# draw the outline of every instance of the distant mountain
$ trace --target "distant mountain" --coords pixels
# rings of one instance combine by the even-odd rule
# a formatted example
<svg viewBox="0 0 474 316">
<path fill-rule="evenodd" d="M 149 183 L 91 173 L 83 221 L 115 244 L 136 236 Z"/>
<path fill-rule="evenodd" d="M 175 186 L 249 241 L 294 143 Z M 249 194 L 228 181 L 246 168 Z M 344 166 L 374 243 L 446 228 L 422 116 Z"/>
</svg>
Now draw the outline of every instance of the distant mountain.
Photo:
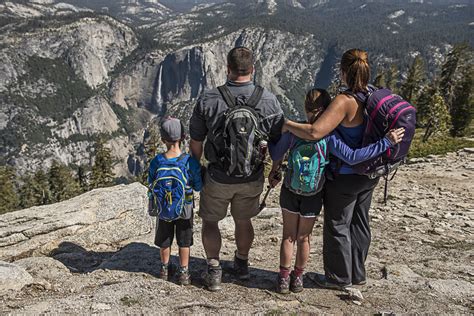
<svg viewBox="0 0 474 316">
<path fill-rule="evenodd" d="M 292 117 L 301 116 L 304 91 L 314 86 L 327 87 L 337 76 L 337 61 L 344 50 L 358 46 L 369 51 L 374 76 L 382 68 L 395 65 L 402 70 L 401 78 L 414 57 L 421 54 L 426 61 L 430 77 L 434 75 L 453 44 L 465 41 L 474 45 L 473 5 L 467 1 L 448 1 L 371 0 L 236 0 L 226 1 L 116 0 L 13 0 L 0 3 L 0 138 L 0 163 L 12 165 L 22 173 L 48 167 L 54 158 L 73 166 L 90 163 L 90 153 L 94 137 L 104 135 L 117 161 L 115 172 L 118 176 L 129 177 L 144 171 L 144 146 L 150 129 L 163 114 L 179 116 L 186 123 L 201 91 L 225 82 L 225 56 L 228 50 L 237 45 L 247 45 L 256 52 L 256 80 L 277 95 L 286 114 Z"/>
</svg>

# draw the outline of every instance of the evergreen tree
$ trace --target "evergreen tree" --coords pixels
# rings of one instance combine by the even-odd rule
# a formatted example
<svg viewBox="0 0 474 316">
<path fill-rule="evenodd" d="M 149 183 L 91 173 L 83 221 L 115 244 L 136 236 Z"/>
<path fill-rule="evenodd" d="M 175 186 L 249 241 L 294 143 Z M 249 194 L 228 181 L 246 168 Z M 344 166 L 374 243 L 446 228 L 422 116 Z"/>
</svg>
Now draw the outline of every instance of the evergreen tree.
<svg viewBox="0 0 474 316">
<path fill-rule="evenodd" d="M 418 55 L 415 59 L 409 70 L 407 78 L 401 87 L 400 92 L 401 96 L 409 102 L 416 105 L 417 98 L 425 80 L 426 76 L 423 59 Z"/>
<path fill-rule="evenodd" d="M 472 102 L 473 95 L 474 57 L 473 50 L 465 43 L 454 46 L 453 50 L 449 53 L 442 67 L 440 84 L 440 88 L 450 112 L 452 119 L 452 123 L 451 132 L 452 136 L 463 136 L 472 119 L 473 113 L 473 106 Z"/>
<path fill-rule="evenodd" d="M 377 75 L 374 81 L 374 86 L 379 87 L 387 87 L 386 78 L 386 76 L 385 71 L 382 71 L 381 73 Z"/>
<path fill-rule="evenodd" d="M 105 141 L 102 137 L 96 140 L 94 147 L 94 163 L 92 167 L 91 177 L 90 184 L 90 188 L 92 189 L 109 186 L 113 185 L 114 175 L 112 170 L 113 166 L 113 162 L 111 154 L 111 150 L 105 146 Z"/>
<path fill-rule="evenodd" d="M 29 175 L 26 175 L 22 177 L 22 183 L 23 183 L 19 191 L 20 201 L 20 208 L 25 209 L 23 208 L 28 208 L 34 206 L 39 205 L 38 201 L 36 199 L 35 193 L 33 187 L 34 189 L 34 180 L 33 176 Z"/>
<path fill-rule="evenodd" d="M 474 71 L 470 71 L 470 73 L 464 75 L 464 77 L 460 83 L 456 85 L 454 92 L 454 97 L 453 102 L 451 108 L 451 114 L 452 126 L 450 131 L 452 136 L 457 137 L 466 135 L 466 131 L 470 125 L 474 114 L 474 87 L 473 83 L 474 79 Z"/>
<path fill-rule="evenodd" d="M 147 185 L 147 181 L 149 168 L 151 162 L 153 158 L 157 155 L 160 143 L 160 140 L 158 132 L 154 126 L 151 126 L 149 129 L 148 134 L 144 143 L 144 153 L 146 157 L 145 167 L 143 172 L 141 175 L 139 180 L 142 184 Z"/>
<path fill-rule="evenodd" d="M 417 103 L 413 105 L 415 106 L 417 111 L 416 115 L 417 127 L 424 128 L 428 125 L 433 98 L 433 95 L 436 94 L 437 90 L 436 84 L 432 84 L 424 87 L 421 91 Z"/>
<path fill-rule="evenodd" d="M 44 205 L 48 204 L 52 202 L 52 198 L 51 191 L 49 185 L 49 176 L 44 171 L 40 169 L 34 175 L 33 181 L 34 187 L 35 196 L 36 196 L 37 205 Z"/>
<path fill-rule="evenodd" d="M 79 185 L 74 178 L 72 170 L 66 166 L 54 160 L 53 163 L 48 173 L 50 191 L 51 191 L 52 202 L 59 202 L 68 199 L 72 198 L 80 193 L 80 189 Z"/>
<path fill-rule="evenodd" d="M 86 192 L 89 190 L 89 186 L 87 172 L 87 167 L 83 165 L 81 165 L 78 167 L 77 176 L 77 181 L 79 185 L 82 192 Z"/>
<path fill-rule="evenodd" d="M 398 93 L 398 86 L 400 73 L 397 66 L 394 64 L 393 63 L 390 67 L 386 76 L 386 87 L 390 89 L 395 93 Z"/>
<path fill-rule="evenodd" d="M 12 168 L 4 166 L 0 166 L 0 214 L 2 214 L 16 210 L 19 206 L 20 202 L 16 186 L 16 176 Z"/>
<path fill-rule="evenodd" d="M 440 88 L 441 92 L 445 99 L 445 100 L 449 107 L 453 104 L 454 94 L 455 87 L 457 82 L 459 82 L 459 77 L 460 71 L 457 70 L 464 65 L 465 69 L 465 63 L 469 61 L 469 57 L 468 55 L 470 48 L 466 43 L 462 44 L 455 45 L 452 51 L 450 51 L 446 58 L 446 60 L 442 66 L 440 84 Z"/>
<path fill-rule="evenodd" d="M 449 129 L 450 123 L 450 118 L 449 111 L 443 98 L 437 90 L 432 96 L 431 101 L 431 105 L 429 108 L 427 115 L 427 120 L 425 132 L 423 138 L 424 143 L 435 133 L 442 134 L 446 133 Z"/>
</svg>

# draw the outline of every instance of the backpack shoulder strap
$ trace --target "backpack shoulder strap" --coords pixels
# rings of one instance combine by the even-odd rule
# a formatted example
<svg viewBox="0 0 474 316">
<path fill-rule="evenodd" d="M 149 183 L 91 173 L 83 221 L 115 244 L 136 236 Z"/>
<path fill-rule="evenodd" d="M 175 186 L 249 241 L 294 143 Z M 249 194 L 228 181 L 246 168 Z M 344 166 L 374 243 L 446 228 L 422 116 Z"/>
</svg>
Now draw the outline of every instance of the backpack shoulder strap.
<svg viewBox="0 0 474 316">
<path fill-rule="evenodd" d="M 257 106 L 261 99 L 264 91 L 263 87 L 262 87 L 259 85 L 257 85 L 254 90 L 252 94 L 246 103 L 247 105 L 248 106 L 254 108 Z"/>
<path fill-rule="evenodd" d="M 231 108 L 232 108 L 236 106 L 235 98 L 232 94 L 226 84 L 218 87 L 218 91 L 220 92 L 226 104 Z"/>
<path fill-rule="evenodd" d="M 180 162 L 187 163 L 190 157 L 191 156 L 187 153 L 183 153 L 178 157 L 177 161 Z"/>
</svg>

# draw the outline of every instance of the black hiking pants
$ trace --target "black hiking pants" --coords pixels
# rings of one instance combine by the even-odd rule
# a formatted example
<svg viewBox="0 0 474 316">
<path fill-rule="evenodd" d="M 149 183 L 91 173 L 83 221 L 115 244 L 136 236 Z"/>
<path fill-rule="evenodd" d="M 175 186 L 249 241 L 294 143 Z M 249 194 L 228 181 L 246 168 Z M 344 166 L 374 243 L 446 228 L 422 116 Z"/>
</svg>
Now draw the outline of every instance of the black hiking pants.
<svg viewBox="0 0 474 316">
<path fill-rule="evenodd" d="M 370 179 L 366 176 L 352 174 L 348 175 L 339 174 L 333 181 L 327 180 L 324 191 L 324 218 L 323 241 L 323 255 L 325 274 L 329 282 L 343 285 L 356 284 L 366 280 L 365 264 L 371 239 L 371 234 L 369 224 L 369 212 L 374 188 L 378 184 L 378 179 Z"/>
</svg>

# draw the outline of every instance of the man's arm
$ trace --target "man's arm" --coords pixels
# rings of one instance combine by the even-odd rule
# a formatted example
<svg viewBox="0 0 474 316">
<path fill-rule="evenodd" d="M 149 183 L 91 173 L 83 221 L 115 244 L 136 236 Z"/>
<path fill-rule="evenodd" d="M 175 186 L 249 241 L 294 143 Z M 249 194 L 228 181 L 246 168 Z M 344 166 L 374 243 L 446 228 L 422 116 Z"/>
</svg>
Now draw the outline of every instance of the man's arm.
<svg viewBox="0 0 474 316">
<path fill-rule="evenodd" d="M 202 157 L 203 151 L 203 142 L 192 139 L 191 138 L 190 145 L 190 150 L 193 157 L 198 161 L 200 161 Z"/>
<path fill-rule="evenodd" d="M 203 151 L 203 143 L 207 135 L 208 130 L 206 122 L 206 118 L 204 114 L 204 106 L 203 102 L 204 96 L 201 96 L 197 102 L 194 108 L 193 113 L 190 119 L 190 125 L 189 123 L 191 141 L 190 142 L 190 151 L 192 155 L 196 160 L 200 161 L 202 157 Z"/>
</svg>

